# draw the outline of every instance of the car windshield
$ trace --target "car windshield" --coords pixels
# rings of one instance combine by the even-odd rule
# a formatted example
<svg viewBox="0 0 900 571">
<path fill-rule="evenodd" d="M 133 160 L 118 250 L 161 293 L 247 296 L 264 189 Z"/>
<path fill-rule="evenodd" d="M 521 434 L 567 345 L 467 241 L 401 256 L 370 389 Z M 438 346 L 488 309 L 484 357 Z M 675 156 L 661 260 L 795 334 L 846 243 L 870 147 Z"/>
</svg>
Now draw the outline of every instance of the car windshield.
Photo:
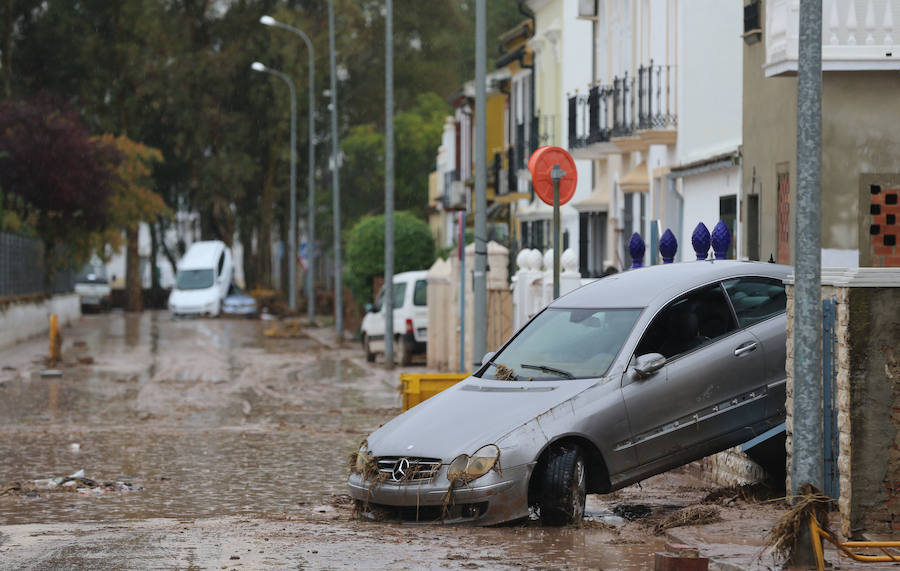
<svg viewBox="0 0 900 571">
<path fill-rule="evenodd" d="M 194 269 L 192 270 L 179 270 L 176 280 L 176 288 L 182 290 L 203 289 L 211 287 L 214 283 L 214 269 Z"/>
<path fill-rule="evenodd" d="M 108 283 L 105 265 L 97 263 L 99 264 L 89 264 L 83 268 L 75 278 L 76 283 Z"/>
<path fill-rule="evenodd" d="M 556 309 L 544 310 L 500 352 L 493 356 L 483 374 L 483 378 L 526 381 L 531 380 L 594 378 L 604 376 L 630 333 L 641 309 Z"/>
</svg>

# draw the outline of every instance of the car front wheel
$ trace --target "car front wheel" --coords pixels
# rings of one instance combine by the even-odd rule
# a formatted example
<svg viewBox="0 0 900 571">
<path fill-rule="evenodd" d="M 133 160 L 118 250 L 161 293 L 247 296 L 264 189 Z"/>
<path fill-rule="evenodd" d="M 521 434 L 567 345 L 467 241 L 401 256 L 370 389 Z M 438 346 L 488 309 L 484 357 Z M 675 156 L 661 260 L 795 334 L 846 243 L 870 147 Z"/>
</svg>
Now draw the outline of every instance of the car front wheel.
<svg viewBox="0 0 900 571">
<path fill-rule="evenodd" d="M 572 523 L 579 524 L 584 516 L 586 497 L 586 477 L 584 456 L 576 445 L 557 446 L 550 450 L 546 461 L 542 466 L 540 474 L 540 518 L 543 525 L 552 526 L 560 526 Z"/>
</svg>

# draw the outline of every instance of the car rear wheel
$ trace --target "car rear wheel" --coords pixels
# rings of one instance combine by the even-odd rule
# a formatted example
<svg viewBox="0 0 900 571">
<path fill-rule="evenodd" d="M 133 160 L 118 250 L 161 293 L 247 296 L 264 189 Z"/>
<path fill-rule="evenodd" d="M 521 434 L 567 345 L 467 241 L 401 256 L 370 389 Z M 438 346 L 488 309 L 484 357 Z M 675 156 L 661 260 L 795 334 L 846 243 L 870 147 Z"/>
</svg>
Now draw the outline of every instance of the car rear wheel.
<svg viewBox="0 0 900 571">
<path fill-rule="evenodd" d="M 396 362 L 403 366 L 407 366 L 411 364 L 413 351 L 412 343 L 407 339 L 403 337 L 398 337 L 394 345 L 394 351 Z"/>
<path fill-rule="evenodd" d="M 376 357 L 375 353 L 370 350 L 369 341 L 368 337 L 364 333 L 363 335 L 362 342 L 365 355 L 367 362 L 374 362 Z"/>
<path fill-rule="evenodd" d="M 572 523 L 577 524 L 581 522 L 584 514 L 586 498 L 586 478 L 585 461 L 580 449 L 575 445 L 556 446 L 549 451 L 546 461 L 542 466 L 539 476 L 540 480 L 540 518 L 543 525 L 552 526 L 560 526 Z"/>
</svg>

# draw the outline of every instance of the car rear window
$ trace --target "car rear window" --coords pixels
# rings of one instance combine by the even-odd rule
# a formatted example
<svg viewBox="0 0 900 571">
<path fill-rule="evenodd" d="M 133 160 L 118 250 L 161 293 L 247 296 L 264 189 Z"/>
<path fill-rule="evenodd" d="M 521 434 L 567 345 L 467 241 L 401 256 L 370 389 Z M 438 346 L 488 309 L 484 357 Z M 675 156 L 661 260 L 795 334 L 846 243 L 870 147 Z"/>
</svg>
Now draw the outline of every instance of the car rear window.
<svg viewBox="0 0 900 571">
<path fill-rule="evenodd" d="M 427 280 L 417 280 L 414 287 L 413 304 L 416 306 L 427 306 Z"/>
</svg>

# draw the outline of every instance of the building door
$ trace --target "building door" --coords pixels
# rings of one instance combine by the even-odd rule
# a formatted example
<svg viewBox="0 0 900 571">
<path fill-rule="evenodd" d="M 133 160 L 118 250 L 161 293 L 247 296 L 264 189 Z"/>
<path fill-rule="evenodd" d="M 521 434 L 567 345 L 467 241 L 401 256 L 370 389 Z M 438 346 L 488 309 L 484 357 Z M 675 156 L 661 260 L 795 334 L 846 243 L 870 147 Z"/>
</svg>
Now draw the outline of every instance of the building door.
<svg viewBox="0 0 900 571">
<path fill-rule="evenodd" d="M 779 264 L 790 264 L 790 193 L 789 174 L 786 170 L 777 174 L 777 198 L 778 202 L 777 223 L 777 255 L 776 259 Z"/>
</svg>

